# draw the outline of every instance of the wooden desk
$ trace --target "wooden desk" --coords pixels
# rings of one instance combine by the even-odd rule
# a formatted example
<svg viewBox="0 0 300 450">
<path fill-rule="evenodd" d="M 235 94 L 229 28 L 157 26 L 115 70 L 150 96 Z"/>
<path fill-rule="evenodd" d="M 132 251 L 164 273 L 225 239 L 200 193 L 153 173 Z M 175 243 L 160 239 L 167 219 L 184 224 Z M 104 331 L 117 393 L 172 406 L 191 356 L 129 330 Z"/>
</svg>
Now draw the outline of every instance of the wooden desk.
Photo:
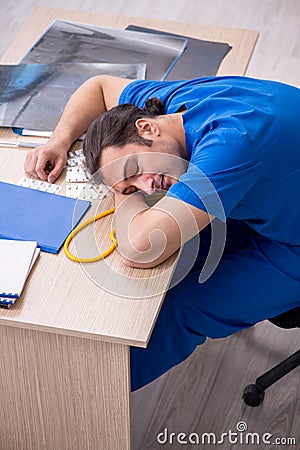
<svg viewBox="0 0 300 450">
<path fill-rule="evenodd" d="M 0 333 L 2 352 L 0 371 L 1 389 L 1 418 L 0 448 L 22 450 L 82 450 L 86 449 L 105 450 L 130 449 L 130 374 L 129 351 L 130 345 L 146 347 L 162 303 L 173 269 L 175 257 L 154 270 L 138 270 L 123 267 L 116 252 L 105 261 L 89 265 L 82 265 L 70 262 L 61 251 L 59 255 L 42 254 L 31 274 L 21 297 L 10 310 L 0 310 Z M 233 48 L 221 65 L 219 74 L 244 74 L 257 38 L 257 33 L 252 31 L 203 26 L 195 24 L 178 23 L 44 8 L 36 8 L 25 23 L 1 61 L 7 64 L 16 64 L 55 18 L 59 18 L 119 28 L 123 28 L 133 23 L 205 39 L 228 42 Z M 24 151 L 10 148 L 0 148 L 0 180 L 15 183 L 23 176 Z M 97 225 L 95 232 L 103 246 L 107 245 L 107 227 L 111 219 L 107 218 L 102 224 Z M 86 250 L 89 255 L 94 244 L 91 231 L 83 237 Z M 0 133 L 1 138 L 15 138 L 9 130 L 2 129 Z M 100 204 L 100 209 L 105 209 L 112 203 L 110 198 Z M 139 291 L 143 298 L 131 298 Z M 58 183 L 64 185 L 63 175 Z"/>
</svg>

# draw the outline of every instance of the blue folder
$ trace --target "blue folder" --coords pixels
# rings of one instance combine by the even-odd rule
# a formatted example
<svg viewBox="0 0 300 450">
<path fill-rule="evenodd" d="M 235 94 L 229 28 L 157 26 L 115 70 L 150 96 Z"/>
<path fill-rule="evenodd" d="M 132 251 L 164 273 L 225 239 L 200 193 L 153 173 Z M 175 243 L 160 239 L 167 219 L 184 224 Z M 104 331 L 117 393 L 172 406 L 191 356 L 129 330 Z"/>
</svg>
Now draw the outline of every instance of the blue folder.
<svg viewBox="0 0 300 450">
<path fill-rule="evenodd" d="M 0 238 L 33 241 L 37 241 L 39 246 L 42 251 L 53 253 L 58 253 L 69 233 L 74 229 L 88 209 L 91 203 L 88 201 L 76 199 L 41 191 L 6 183 L 0 181 Z"/>
</svg>

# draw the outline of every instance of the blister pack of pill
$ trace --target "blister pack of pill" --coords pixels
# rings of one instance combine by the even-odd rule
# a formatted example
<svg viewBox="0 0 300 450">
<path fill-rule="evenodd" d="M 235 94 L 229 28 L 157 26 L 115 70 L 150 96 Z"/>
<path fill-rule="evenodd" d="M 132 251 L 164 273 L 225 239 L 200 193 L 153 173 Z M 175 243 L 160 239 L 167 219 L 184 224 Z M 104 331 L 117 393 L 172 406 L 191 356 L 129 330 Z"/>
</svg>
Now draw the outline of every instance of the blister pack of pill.
<svg viewBox="0 0 300 450">
<path fill-rule="evenodd" d="M 66 172 L 66 183 L 85 183 L 89 182 L 89 179 L 83 167 L 84 166 L 78 165 L 80 166 L 71 167 L 67 167 Z"/>
<path fill-rule="evenodd" d="M 83 150 L 81 149 L 77 149 L 79 150 L 70 151 L 68 152 L 67 157 L 67 161 L 66 166 L 69 167 L 73 167 L 79 165 L 84 164 L 85 160 L 85 158 L 83 154 Z"/>
<path fill-rule="evenodd" d="M 110 195 L 110 191 L 106 186 L 102 184 L 98 185 L 91 183 L 91 179 L 86 171 L 85 172 L 84 165 L 85 159 L 83 153 L 83 149 L 68 152 L 68 159 L 66 165 L 66 196 L 74 198 L 79 198 L 85 200 L 100 200 L 109 195 Z"/>
<path fill-rule="evenodd" d="M 97 186 L 92 185 L 87 183 L 68 183 L 66 186 L 66 196 L 74 198 L 78 198 L 84 200 L 102 200 L 105 196 L 109 195 L 109 191 L 107 187 L 103 185 Z"/>
<path fill-rule="evenodd" d="M 67 167 L 66 172 L 66 196 L 74 198 L 78 198 L 86 200 L 100 200 L 106 196 L 109 195 L 110 191 L 104 184 L 96 185 L 90 182 L 90 178 L 85 171 L 83 165 L 78 165 L 73 167 Z"/>
<path fill-rule="evenodd" d="M 38 190 L 55 194 L 57 194 L 61 191 L 61 187 L 55 184 L 51 184 L 47 182 L 39 180 L 24 177 L 19 180 L 18 185 L 20 186 Z"/>
</svg>

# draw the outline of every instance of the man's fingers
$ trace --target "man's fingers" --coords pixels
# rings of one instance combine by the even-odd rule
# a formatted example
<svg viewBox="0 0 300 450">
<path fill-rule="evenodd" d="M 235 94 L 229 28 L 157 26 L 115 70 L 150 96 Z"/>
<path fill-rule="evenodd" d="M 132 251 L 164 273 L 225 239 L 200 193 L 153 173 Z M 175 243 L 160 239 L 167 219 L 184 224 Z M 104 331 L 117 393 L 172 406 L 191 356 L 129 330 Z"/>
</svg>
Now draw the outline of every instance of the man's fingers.
<svg viewBox="0 0 300 450">
<path fill-rule="evenodd" d="M 41 178 L 39 179 L 53 183 L 57 179 L 64 167 L 66 163 L 67 159 L 67 154 L 61 154 L 57 149 L 45 145 L 33 150 L 29 151 L 28 152 L 25 159 L 24 166 L 25 171 L 31 176 Z"/>
<path fill-rule="evenodd" d="M 24 164 L 24 169 L 26 173 L 34 177 L 37 177 L 36 168 L 36 163 L 37 159 L 35 155 L 31 152 L 29 151 L 26 155 L 25 161 Z"/>
<path fill-rule="evenodd" d="M 61 159 L 56 162 L 55 166 L 48 175 L 47 181 L 50 183 L 53 183 L 58 177 L 62 171 L 65 165 L 65 161 Z"/>
<path fill-rule="evenodd" d="M 41 155 L 37 160 L 35 168 L 37 175 L 39 178 L 45 181 L 46 180 L 48 175 L 45 169 L 45 168 L 47 164 L 48 160 L 47 156 L 43 155 Z"/>
</svg>

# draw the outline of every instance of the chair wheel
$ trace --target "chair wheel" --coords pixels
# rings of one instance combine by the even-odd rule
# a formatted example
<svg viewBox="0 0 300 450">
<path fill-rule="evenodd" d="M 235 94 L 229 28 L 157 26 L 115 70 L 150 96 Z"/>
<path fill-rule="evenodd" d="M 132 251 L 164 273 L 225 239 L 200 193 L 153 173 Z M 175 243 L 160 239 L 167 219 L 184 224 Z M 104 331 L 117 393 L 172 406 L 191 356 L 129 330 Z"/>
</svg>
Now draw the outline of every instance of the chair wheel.
<svg viewBox="0 0 300 450">
<path fill-rule="evenodd" d="M 243 396 L 242 397 L 247 406 L 256 407 L 258 406 L 263 402 L 265 393 L 254 384 L 252 384 L 247 386 L 244 390 Z"/>
</svg>

